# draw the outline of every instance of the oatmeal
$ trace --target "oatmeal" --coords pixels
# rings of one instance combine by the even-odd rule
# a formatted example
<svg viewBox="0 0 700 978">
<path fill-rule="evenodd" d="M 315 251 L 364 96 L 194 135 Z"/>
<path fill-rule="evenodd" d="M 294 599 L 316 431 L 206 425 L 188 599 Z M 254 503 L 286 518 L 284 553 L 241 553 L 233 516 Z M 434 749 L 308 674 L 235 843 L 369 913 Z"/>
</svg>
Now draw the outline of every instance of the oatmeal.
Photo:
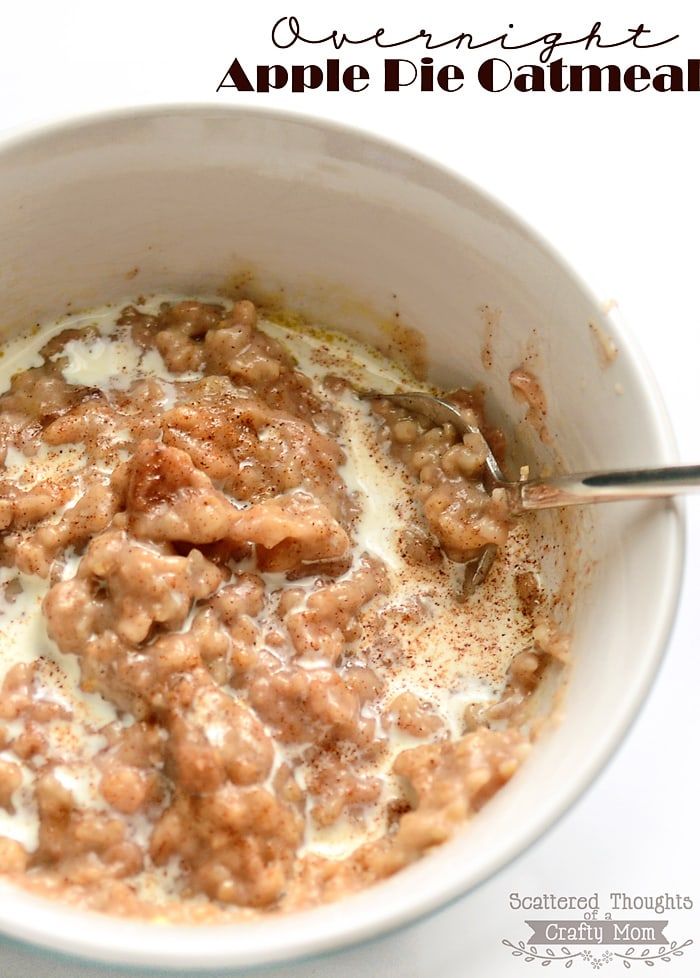
<svg viewBox="0 0 700 978">
<path fill-rule="evenodd" d="M 483 486 L 485 443 L 379 400 L 362 401 L 356 390 L 417 386 L 396 365 L 346 337 L 320 330 L 295 330 L 260 316 L 253 303 L 157 297 L 48 324 L 6 345 L 0 367 L 0 870 L 23 886 L 84 906 L 116 913 L 194 921 L 301 907 L 333 899 L 394 873 L 446 839 L 512 776 L 529 750 L 528 699 L 549 663 L 566 657 L 566 643 L 552 623 L 526 519 L 515 524 Z M 488 581 L 466 602 L 460 600 L 463 566 L 489 544 L 499 549 Z M 504 436 L 486 425 L 480 392 L 459 390 L 449 396 L 502 455 Z"/>
</svg>

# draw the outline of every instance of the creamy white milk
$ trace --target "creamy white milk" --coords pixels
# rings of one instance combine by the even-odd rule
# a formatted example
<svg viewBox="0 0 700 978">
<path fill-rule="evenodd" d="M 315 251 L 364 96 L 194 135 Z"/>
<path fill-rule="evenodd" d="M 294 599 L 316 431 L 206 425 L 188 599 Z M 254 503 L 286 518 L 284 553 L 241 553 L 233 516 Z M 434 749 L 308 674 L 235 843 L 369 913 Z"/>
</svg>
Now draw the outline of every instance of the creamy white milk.
<svg viewBox="0 0 700 978">
<path fill-rule="evenodd" d="M 372 419 L 369 404 L 348 394 L 332 397 L 320 384 L 328 372 L 343 377 L 359 388 L 391 390 L 403 382 L 417 386 L 394 364 L 355 341 L 320 330 L 297 330 L 263 319 L 260 328 L 285 344 L 314 384 L 318 397 L 331 399 L 344 420 L 338 439 L 347 457 L 340 474 L 362 504 L 356 528 L 356 560 L 366 551 L 382 559 L 388 569 L 392 590 L 388 599 L 382 598 L 382 618 L 403 617 L 402 611 L 419 603 L 420 618 L 403 629 L 404 660 L 387 669 L 385 704 L 407 689 L 432 706 L 455 736 L 461 734 L 464 706 L 500 695 L 507 665 L 521 647 L 524 622 L 513 587 L 512 565 L 526 560 L 527 536 L 522 526 L 512 533 L 503 558 L 480 593 L 467 605 L 456 608 L 449 589 L 457 587 L 459 570 L 446 561 L 439 574 L 427 567 L 407 567 L 399 554 L 399 532 L 419 518 L 408 475 L 385 453 L 381 432 Z M 41 671 L 42 696 L 71 702 L 75 717 L 69 722 L 54 722 L 49 740 L 67 761 L 55 768 L 55 775 L 84 808 L 106 808 L 90 761 L 105 744 L 99 729 L 117 718 L 117 710 L 100 696 L 81 691 L 78 659 L 61 654 L 46 633 L 40 607 L 49 582 L 0 567 L 0 682 L 12 664 L 42 657 L 52 666 Z M 137 379 L 148 375 L 160 381 L 170 407 L 175 401 L 175 382 L 197 378 L 197 374 L 171 375 L 157 351 L 143 352 L 116 323 L 122 304 L 58 321 L 6 344 L 0 363 L 0 392 L 8 389 L 13 373 L 41 364 L 38 351 L 50 337 L 64 329 L 95 325 L 96 334 L 68 342 L 61 353 L 63 377 L 70 383 L 123 392 Z M 370 773 L 385 780 L 381 803 L 358 820 L 345 819 L 321 830 L 308 820 L 304 849 L 332 858 L 344 858 L 357 844 L 384 833 L 383 806 L 399 789 L 390 768 L 399 752 L 421 742 L 393 728 L 380 734 L 386 738 L 386 755 Z M 10 448 L 1 475 L 21 482 L 25 489 L 51 474 L 79 473 L 85 456 L 82 445 L 51 447 L 42 443 L 32 457 Z M 16 794 L 14 815 L 0 809 L 0 833 L 18 839 L 31 850 L 37 846 L 37 816 L 26 789 L 32 775 L 22 764 L 24 782 Z M 174 863 L 141 881 L 146 890 L 171 885 L 178 875 Z M 269 786 L 281 762 L 297 760 L 304 747 L 288 751 L 278 746 Z M 285 574 L 265 574 L 264 578 L 270 591 L 286 586 Z M 130 823 L 135 837 L 144 843 L 149 828 L 134 817 Z M 213 720 L 205 728 L 211 744 L 219 744 L 223 732 Z M 73 577 L 80 557 L 69 551 L 63 577 Z M 180 297 L 155 296 L 146 303 L 147 311 L 156 311 L 162 300 Z M 4 585 L 11 581 L 21 588 L 12 600 L 6 599 Z M 371 646 L 372 634 L 363 634 L 356 643 L 358 650 Z M 306 781 L 302 765 L 294 771 L 300 786 Z M 114 432 L 113 444 L 126 440 L 126 433 Z M 18 760 L 6 750 L 0 756 Z"/>
</svg>

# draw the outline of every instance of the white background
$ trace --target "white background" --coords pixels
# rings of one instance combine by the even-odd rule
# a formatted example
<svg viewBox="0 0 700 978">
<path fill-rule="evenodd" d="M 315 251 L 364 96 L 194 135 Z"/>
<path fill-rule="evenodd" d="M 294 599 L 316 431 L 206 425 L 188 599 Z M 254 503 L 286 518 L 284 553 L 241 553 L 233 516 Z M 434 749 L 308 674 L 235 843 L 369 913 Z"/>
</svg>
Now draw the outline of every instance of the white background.
<svg viewBox="0 0 700 978">
<path fill-rule="evenodd" d="M 483 38 L 499 34 L 511 21 L 524 38 L 555 29 L 579 37 L 601 16 L 611 39 L 644 21 L 659 36 L 682 35 L 657 58 L 655 53 L 611 52 L 622 63 L 678 63 L 700 52 L 700 8 L 689 2 L 592 4 L 581 0 L 484 4 L 354 2 L 349 10 L 313 0 L 247 5 L 228 0 L 124 0 L 110 5 L 92 0 L 22 3 L 4 1 L 0 69 L 0 129 L 19 127 L 103 107 L 163 101 L 214 101 L 283 107 L 360 125 L 395 139 L 456 168 L 514 208 L 565 254 L 602 299 L 616 299 L 623 320 L 637 336 L 664 391 L 684 461 L 700 462 L 698 371 L 700 197 L 698 191 L 698 94 L 486 94 L 473 78 L 480 56 L 436 54 L 436 59 L 466 63 L 469 85 L 456 94 L 383 93 L 378 83 L 363 95 L 214 93 L 234 56 L 247 66 L 276 60 L 269 29 L 279 16 L 296 14 L 310 34 L 323 35 L 335 27 L 359 36 L 383 26 L 397 36 L 411 36 L 422 26 L 445 38 L 465 29 Z M 700 499 L 688 503 L 689 545 L 683 600 L 667 660 L 641 716 L 617 756 L 583 800 L 526 855 L 459 904 L 404 933 L 327 961 L 273 972 L 281 978 L 369 978 L 390 973 L 402 978 L 485 976 L 504 978 L 540 973 L 540 966 L 510 959 L 500 939 L 525 937 L 523 914 L 508 909 L 509 892 L 573 894 L 617 890 L 650 895 L 678 892 L 692 896 L 697 909 L 670 915 L 669 936 L 697 942 L 682 959 L 656 965 L 655 975 L 700 975 L 700 873 L 698 763 L 700 732 L 697 595 L 700 591 Z M 110 973 L 28 952 L 0 942 L 1 978 L 49 978 Z M 545 974 L 635 974 L 650 971 L 639 964 L 628 972 L 615 962 L 595 972 L 579 960 L 568 972 L 555 963 Z M 377 68 L 381 57 L 367 46 L 341 57 Z M 333 53 L 325 47 L 286 52 L 286 60 L 318 60 Z M 586 63 L 584 51 L 566 52 L 565 59 Z M 416 46 L 400 54 L 418 59 L 425 53 Z"/>
</svg>

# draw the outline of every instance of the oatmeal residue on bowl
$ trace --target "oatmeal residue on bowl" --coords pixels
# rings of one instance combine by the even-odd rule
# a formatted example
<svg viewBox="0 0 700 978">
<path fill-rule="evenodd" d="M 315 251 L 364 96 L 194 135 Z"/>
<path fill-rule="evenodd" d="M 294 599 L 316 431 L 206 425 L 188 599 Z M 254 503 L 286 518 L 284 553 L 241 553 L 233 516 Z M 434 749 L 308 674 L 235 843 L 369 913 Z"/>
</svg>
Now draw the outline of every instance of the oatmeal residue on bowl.
<svg viewBox="0 0 700 978">
<path fill-rule="evenodd" d="M 294 909 L 338 897 L 395 872 L 446 839 L 512 776 L 530 747 L 526 703 L 549 661 L 566 651 L 550 620 L 526 519 L 513 524 L 483 488 L 484 443 L 379 401 L 368 404 L 355 389 L 417 387 L 397 366 L 351 339 L 328 331 L 290 328 L 260 317 L 253 303 L 158 297 L 53 322 L 6 344 L 0 366 L 0 685 L 0 870 L 23 886 L 98 910 L 171 919 L 206 920 L 263 909 Z M 488 580 L 465 604 L 459 600 L 462 565 L 485 544 L 497 544 L 500 555 Z M 479 393 L 460 390 L 449 396 L 483 428 L 494 451 L 503 453 L 503 435 L 486 427 Z"/>
</svg>

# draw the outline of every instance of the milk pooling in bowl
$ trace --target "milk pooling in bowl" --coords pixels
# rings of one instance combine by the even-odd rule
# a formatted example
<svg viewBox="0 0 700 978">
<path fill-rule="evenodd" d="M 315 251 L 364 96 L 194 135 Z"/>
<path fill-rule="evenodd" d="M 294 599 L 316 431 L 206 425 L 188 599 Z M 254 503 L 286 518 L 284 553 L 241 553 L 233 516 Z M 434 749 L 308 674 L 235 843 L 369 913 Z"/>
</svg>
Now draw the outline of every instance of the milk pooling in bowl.
<svg viewBox="0 0 700 978">
<path fill-rule="evenodd" d="M 0 366 L 0 526 L 2 533 L 0 645 L 0 869 L 22 886 L 106 912 L 195 921 L 297 908 L 333 899 L 394 873 L 446 839 L 513 775 L 529 749 L 528 700 L 550 662 L 565 658 L 565 643 L 552 624 L 527 520 L 512 525 L 483 487 L 484 444 L 381 401 L 364 402 L 355 391 L 417 385 L 398 365 L 341 334 L 318 328 L 294 328 L 259 313 L 252 302 L 157 296 L 58 320 L 6 344 Z M 464 603 L 459 596 L 464 563 L 487 543 L 499 548 L 490 580 Z M 480 394 L 464 390 L 452 393 L 453 402 L 484 425 Z M 496 449 L 503 436 L 484 428 Z"/>
</svg>

